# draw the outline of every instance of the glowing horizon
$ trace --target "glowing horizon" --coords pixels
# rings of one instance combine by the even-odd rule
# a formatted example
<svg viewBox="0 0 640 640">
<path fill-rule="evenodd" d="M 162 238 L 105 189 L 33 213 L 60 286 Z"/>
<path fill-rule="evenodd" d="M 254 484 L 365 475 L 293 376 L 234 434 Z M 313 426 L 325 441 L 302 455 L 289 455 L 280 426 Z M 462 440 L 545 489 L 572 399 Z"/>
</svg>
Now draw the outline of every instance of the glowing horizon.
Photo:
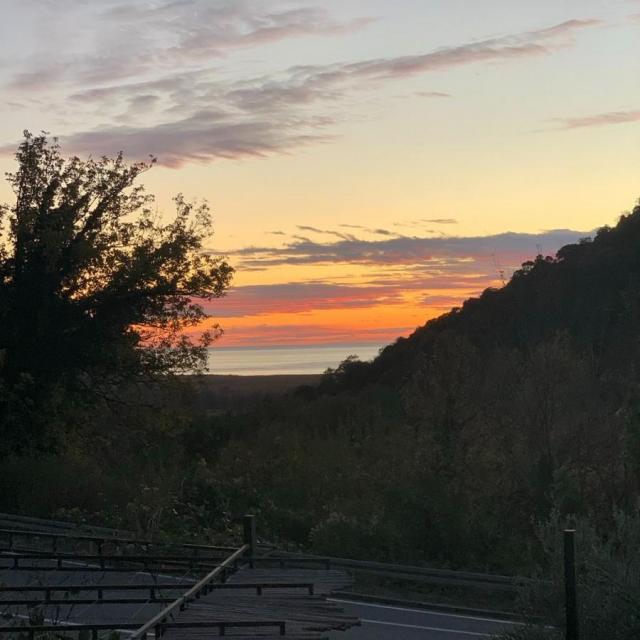
<svg viewBox="0 0 640 640">
<path fill-rule="evenodd" d="M 0 80 L 3 90 L 0 131 L 0 169 L 12 170 L 12 156 L 23 128 L 59 135 L 64 153 L 84 155 L 122 152 L 132 161 L 155 155 L 160 163 L 143 180 L 163 211 L 170 211 L 173 194 L 208 199 L 215 214 L 215 234 L 209 250 L 227 254 L 238 272 L 229 295 L 206 306 L 225 330 L 220 346 L 391 342 L 489 286 L 499 286 L 523 261 L 581 238 L 631 208 L 638 194 L 637 132 L 640 125 L 640 1 L 634 0 L 515 3 L 507 1 L 427 3 L 409 0 L 390 5 L 384 0 L 166 0 L 45 3 L 31 0 L 3 7 Z M 0 201 L 10 201 L 8 185 L 1 184 Z"/>
</svg>

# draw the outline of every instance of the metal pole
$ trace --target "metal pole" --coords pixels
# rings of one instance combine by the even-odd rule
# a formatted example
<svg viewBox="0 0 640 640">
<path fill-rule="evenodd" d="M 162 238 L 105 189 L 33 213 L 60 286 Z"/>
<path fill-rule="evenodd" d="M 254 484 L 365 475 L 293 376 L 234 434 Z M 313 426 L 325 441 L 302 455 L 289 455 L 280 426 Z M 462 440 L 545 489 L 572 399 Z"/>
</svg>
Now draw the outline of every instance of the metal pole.
<svg viewBox="0 0 640 640">
<path fill-rule="evenodd" d="M 579 632 L 577 602 L 576 572 L 575 549 L 575 530 L 564 530 L 564 570 L 565 592 L 566 627 L 565 636 L 566 640 L 579 640 Z"/>
<path fill-rule="evenodd" d="M 255 515 L 246 515 L 242 517 L 243 527 L 243 543 L 250 546 L 249 554 L 251 557 L 255 557 L 257 551 L 256 528 Z"/>
</svg>

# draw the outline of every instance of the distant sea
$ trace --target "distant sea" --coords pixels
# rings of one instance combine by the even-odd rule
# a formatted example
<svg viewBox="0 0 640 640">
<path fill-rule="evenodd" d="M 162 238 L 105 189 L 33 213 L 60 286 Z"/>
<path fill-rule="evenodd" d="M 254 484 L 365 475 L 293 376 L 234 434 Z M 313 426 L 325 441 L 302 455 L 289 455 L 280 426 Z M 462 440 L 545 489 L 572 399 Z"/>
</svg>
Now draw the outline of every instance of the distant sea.
<svg viewBox="0 0 640 640">
<path fill-rule="evenodd" d="M 209 349 L 209 373 L 221 375 L 265 375 L 320 374 L 330 367 L 334 368 L 350 355 L 356 355 L 362 360 L 369 360 L 375 357 L 383 345 L 379 344 L 353 344 L 298 346 L 244 347 L 213 347 Z"/>
</svg>

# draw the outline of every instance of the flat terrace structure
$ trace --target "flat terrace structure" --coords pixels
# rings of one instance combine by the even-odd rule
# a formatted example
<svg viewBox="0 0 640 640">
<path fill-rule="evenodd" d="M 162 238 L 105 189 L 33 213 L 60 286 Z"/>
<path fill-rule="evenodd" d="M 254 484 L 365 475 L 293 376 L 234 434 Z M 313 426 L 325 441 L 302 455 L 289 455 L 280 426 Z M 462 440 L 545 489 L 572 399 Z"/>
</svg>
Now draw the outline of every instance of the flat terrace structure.
<svg viewBox="0 0 640 640">
<path fill-rule="evenodd" d="M 332 591 L 344 588 L 349 581 L 343 571 L 308 568 L 287 568 L 262 566 L 251 558 L 261 556 L 255 542 L 255 526 L 249 516 L 244 522 L 243 544 L 228 547 L 160 542 L 95 534 L 73 533 L 67 528 L 47 530 L 41 526 L 34 530 L 5 525 L 0 534 L 0 639 L 16 640 L 19 633 L 33 640 L 52 633 L 67 638 L 110 638 L 115 630 L 123 640 L 166 639 L 188 640 L 221 635 L 244 639 L 285 636 L 292 639 L 323 638 L 329 631 L 346 629 L 359 623 L 357 619 L 344 613 L 339 604 L 327 602 L 326 598 Z"/>
<path fill-rule="evenodd" d="M 331 593 L 348 585 L 345 574 L 339 571 L 332 571 L 308 569 L 251 568 L 244 566 L 232 575 L 226 583 L 217 586 L 182 613 L 178 620 L 182 622 L 197 623 L 211 619 L 244 619 L 248 617 L 264 621 L 285 621 L 285 636 L 295 638 L 322 638 L 327 630 L 345 630 L 357 624 L 357 618 L 345 614 L 339 606 L 326 600 Z M 193 638 L 211 637 L 208 629 L 166 629 L 165 635 L 167 640 L 189 640 Z M 273 630 L 265 627 L 260 634 L 255 630 L 249 638 L 273 635 Z M 239 635 L 239 631 L 227 635 Z"/>
</svg>

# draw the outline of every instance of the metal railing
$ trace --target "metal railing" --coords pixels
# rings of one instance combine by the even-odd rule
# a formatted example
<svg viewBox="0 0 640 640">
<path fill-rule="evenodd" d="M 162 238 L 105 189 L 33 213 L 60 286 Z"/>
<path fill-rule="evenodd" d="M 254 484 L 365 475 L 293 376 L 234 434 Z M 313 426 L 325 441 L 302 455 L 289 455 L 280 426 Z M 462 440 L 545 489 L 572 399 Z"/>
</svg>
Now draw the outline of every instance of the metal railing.
<svg viewBox="0 0 640 640">
<path fill-rule="evenodd" d="M 101 583 L 91 585 L 79 584 L 7 586 L 0 588 L 0 599 L 0 605 L 18 606 L 100 604 L 159 603 L 168 605 L 145 623 L 118 622 L 87 624 L 67 623 L 44 625 L 24 625 L 0 626 L 0 634 L 22 634 L 33 640 L 41 633 L 90 633 L 92 640 L 97 640 L 100 631 L 132 631 L 131 638 L 145 640 L 150 632 L 158 639 L 169 629 L 217 629 L 220 635 L 226 635 L 226 629 L 272 627 L 277 629 L 280 635 L 285 635 L 287 621 L 254 619 L 230 620 L 174 620 L 178 613 L 187 609 L 192 602 L 217 589 L 255 589 L 257 595 L 262 595 L 264 589 L 305 588 L 313 595 L 313 583 L 226 583 L 229 574 L 234 571 L 248 554 L 257 551 L 253 516 L 247 516 L 243 518 L 244 544 L 238 548 L 157 542 L 136 539 L 20 529 L 2 529 L 0 534 L 8 537 L 10 550 L 0 551 L 0 560 L 8 560 L 12 566 L 3 568 L 9 571 L 21 569 L 37 571 L 132 571 L 137 569 L 110 566 L 124 563 L 162 566 L 177 565 L 183 568 L 211 570 L 194 584 L 158 582 L 144 585 Z M 182 556 L 173 555 L 93 554 L 66 553 L 57 550 L 59 540 L 79 540 L 101 543 L 159 545 L 190 550 L 227 552 L 224 557 L 190 555 Z M 26 537 L 52 540 L 53 551 L 16 552 L 15 540 Z M 110 590 L 124 592 L 145 590 L 150 594 L 148 599 L 104 594 Z M 42 599 L 11 596 L 19 593 L 44 595 Z M 74 593 L 96 593 L 96 598 L 72 597 Z M 162 589 L 183 593 L 177 597 L 159 594 Z M 28 567 L 20 564 L 27 561 L 41 563 Z M 42 566 L 44 562 L 50 562 L 54 566 Z M 65 597 L 54 597 L 62 593 Z M 73 567 L 64 564 L 75 563 Z"/>
<path fill-rule="evenodd" d="M 166 626 L 169 617 L 187 608 L 188 604 L 194 600 L 209 592 L 209 587 L 212 582 L 218 578 L 225 580 L 227 572 L 232 568 L 235 562 L 243 557 L 251 548 L 251 544 L 244 544 L 219 565 L 181 596 L 175 600 L 142 626 L 133 634 L 132 638 L 146 640 L 147 634 L 154 629 L 156 637 L 161 637 Z"/>
<path fill-rule="evenodd" d="M 172 541 L 140 539 L 132 537 L 125 537 L 101 535 L 89 535 L 82 533 L 61 533 L 48 531 L 25 529 L 0 528 L 0 538 L 7 539 L 7 547 L 10 551 L 15 548 L 15 539 L 20 538 L 32 538 L 49 539 L 51 543 L 51 551 L 56 552 L 60 541 L 64 542 L 77 541 L 89 542 L 95 545 L 100 555 L 104 545 L 124 546 L 153 547 L 183 548 L 193 551 L 216 551 L 225 552 L 234 550 L 234 547 L 209 545 L 190 543 L 177 543 Z"/>
<path fill-rule="evenodd" d="M 23 565 L 25 561 L 30 562 L 55 561 L 57 566 L 65 562 L 84 562 L 88 564 L 97 563 L 102 570 L 109 569 L 108 564 L 131 564 L 144 565 L 188 567 L 192 569 L 196 567 L 203 568 L 214 568 L 223 557 L 211 556 L 201 557 L 162 555 L 100 554 L 101 555 L 65 553 L 51 553 L 47 552 L 37 553 L 17 553 L 0 551 L 0 561 L 9 561 L 13 569 L 26 568 L 31 569 L 36 567 Z"/>
<path fill-rule="evenodd" d="M 89 631 L 92 640 L 98 640 L 100 631 L 124 631 L 136 629 L 137 625 L 132 623 L 104 623 L 102 624 L 74 624 L 19 626 L 0 626 L 0 636 L 4 634 L 26 634 L 30 640 L 35 640 L 37 634 L 52 633 L 50 634 L 70 633 L 74 632 L 80 635 Z M 165 622 L 158 626 L 163 632 L 168 629 L 208 629 L 217 628 L 219 635 L 224 636 L 227 629 L 236 628 L 255 628 L 274 627 L 278 629 L 280 636 L 284 636 L 286 632 L 286 622 L 278 620 L 237 620 L 235 621 L 209 621 L 187 622 Z M 135 634 L 129 637 L 135 638 Z"/>
<path fill-rule="evenodd" d="M 313 583 L 241 583 L 225 584 L 227 573 L 241 560 L 253 568 L 257 563 L 276 564 L 281 567 L 297 566 L 347 569 L 351 572 L 440 586 L 472 588 L 493 591 L 515 592 L 519 587 L 530 585 L 551 585 L 549 581 L 522 577 L 444 569 L 283 552 L 273 552 L 265 556 L 258 556 L 254 516 L 245 516 L 243 520 L 244 544 L 239 548 L 145 540 L 129 537 L 76 534 L 27 529 L 0 529 L 0 536 L 8 537 L 9 549 L 15 551 L 15 538 L 27 536 L 52 539 L 52 554 L 45 553 L 3 555 L 0 549 L 0 558 L 13 558 L 17 569 L 21 559 L 56 559 L 56 567 L 29 567 L 38 570 L 65 570 L 63 563 L 71 559 L 81 558 L 101 562 L 98 568 L 83 566 L 82 570 L 113 571 L 132 571 L 127 569 L 106 566 L 106 562 L 149 562 L 153 560 L 182 563 L 197 562 L 203 568 L 208 568 L 203 562 L 217 560 L 211 557 L 108 555 L 102 554 L 102 545 L 107 544 L 173 547 L 201 551 L 232 551 L 231 555 L 174 601 L 156 594 L 154 590 L 163 587 L 179 590 L 181 585 L 98 585 L 90 587 L 0 587 L 0 592 L 40 591 L 45 593 L 45 602 L 49 604 L 66 604 L 85 603 L 79 599 L 57 599 L 50 597 L 53 591 L 96 591 L 99 599 L 90 603 L 142 602 L 141 599 L 111 599 L 103 597 L 105 590 L 150 589 L 150 602 L 169 602 L 168 606 L 142 626 L 126 624 L 54 626 L 54 631 L 62 628 L 74 630 L 93 630 L 122 628 L 135 629 L 133 639 L 145 640 L 152 630 L 159 639 L 167 628 L 218 626 L 221 634 L 225 633 L 225 625 L 241 627 L 279 625 L 284 636 L 285 622 L 259 621 L 186 623 L 170 622 L 168 618 L 187 608 L 190 602 L 216 589 L 232 589 L 255 588 L 259 596 L 265 588 L 306 588 L 313 594 Z M 566 530 L 564 534 L 564 568 L 566 623 L 565 627 L 567 640 L 579 640 L 574 530 Z M 60 540 L 90 541 L 98 546 L 99 554 L 94 556 L 57 553 L 56 548 Z M 22 521 L 21 526 L 33 525 L 69 529 L 64 523 L 0 514 L 0 524 L 12 518 Z M 32 630 L 44 630 L 50 627 L 0 627 L 0 633 L 28 632 L 33 637 Z M 0 604 L 32 604 L 36 601 L 0 599 Z M 223 583 L 214 583 L 219 577 Z"/>
<path fill-rule="evenodd" d="M 53 529 L 56 530 L 67 530 L 75 532 L 82 531 L 87 534 L 111 536 L 127 535 L 131 536 L 131 532 L 100 526 L 84 524 L 76 524 L 62 521 L 5 513 L 0 512 L 0 526 L 7 528 L 35 529 L 40 528 L 44 531 Z"/>
<path fill-rule="evenodd" d="M 21 605 L 32 606 L 45 604 L 67 605 L 84 604 L 173 603 L 177 597 L 164 595 L 161 592 L 170 592 L 183 591 L 191 586 L 172 583 L 158 583 L 146 585 L 138 584 L 108 584 L 100 583 L 96 585 L 77 584 L 25 586 L 0 586 L 0 605 Z M 314 595 L 314 584 L 310 582 L 242 582 L 226 583 L 210 583 L 208 591 L 223 590 L 255 590 L 257 596 L 263 595 L 264 590 L 301 589 L 307 590 L 309 595 Z M 129 598 L 122 596 L 104 595 L 110 592 L 148 592 L 148 597 Z M 14 594 L 44 594 L 41 598 L 14 597 Z M 70 597 L 82 593 L 95 593 L 96 597 L 92 598 Z M 55 597 L 55 594 L 65 593 L 65 597 Z M 3 597 L 6 593 L 10 597 Z"/>
<path fill-rule="evenodd" d="M 515 591 L 518 587 L 536 582 L 530 578 L 483 573 L 451 570 L 352 559 L 289 553 L 281 552 L 262 557 L 248 557 L 247 561 L 253 566 L 257 564 L 276 564 L 282 568 L 289 566 L 318 566 L 328 570 L 332 568 L 348 569 L 355 572 L 383 577 L 443 586 L 476 588 L 480 589 L 502 591 Z"/>
</svg>

